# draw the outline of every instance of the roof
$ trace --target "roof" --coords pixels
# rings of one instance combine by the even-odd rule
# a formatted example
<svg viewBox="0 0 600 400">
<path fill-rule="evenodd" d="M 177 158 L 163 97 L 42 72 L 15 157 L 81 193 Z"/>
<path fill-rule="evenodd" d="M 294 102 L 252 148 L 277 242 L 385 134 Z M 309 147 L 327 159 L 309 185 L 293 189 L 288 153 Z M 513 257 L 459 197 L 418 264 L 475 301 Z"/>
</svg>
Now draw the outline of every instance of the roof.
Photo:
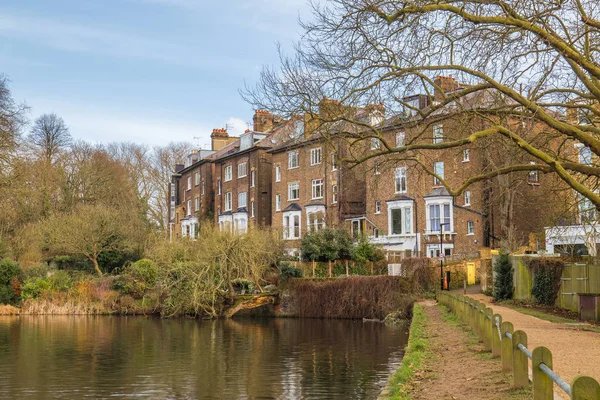
<svg viewBox="0 0 600 400">
<path fill-rule="evenodd" d="M 434 189 L 429 193 L 422 197 L 425 197 L 423 198 L 434 197 L 452 197 L 452 196 L 447 190 L 445 187 L 438 187 Z"/>
<path fill-rule="evenodd" d="M 283 211 L 283 212 L 296 211 L 301 211 L 302 209 L 302 207 L 296 203 L 292 203 L 286 207 Z"/>
<path fill-rule="evenodd" d="M 311 200 L 307 205 L 306 203 L 305 207 L 316 206 L 326 206 L 326 205 L 322 200 L 318 199 L 316 200 Z"/>
<path fill-rule="evenodd" d="M 411 197 L 402 194 L 398 194 L 394 196 L 395 197 L 389 200 L 386 200 L 386 202 L 389 202 L 403 200 L 414 201 L 415 199 Z"/>
</svg>

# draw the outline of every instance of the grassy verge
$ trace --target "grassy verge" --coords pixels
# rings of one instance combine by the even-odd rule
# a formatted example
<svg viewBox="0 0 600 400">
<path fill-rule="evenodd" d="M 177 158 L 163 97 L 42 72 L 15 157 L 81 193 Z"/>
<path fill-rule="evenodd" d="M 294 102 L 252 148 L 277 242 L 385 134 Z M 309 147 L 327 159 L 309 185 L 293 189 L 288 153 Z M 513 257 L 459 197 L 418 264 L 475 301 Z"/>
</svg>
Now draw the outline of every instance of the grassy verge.
<svg viewBox="0 0 600 400">
<path fill-rule="evenodd" d="M 427 319 L 421 306 L 415 303 L 413 311 L 413 316 L 410 329 L 408 345 L 401 364 L 397 371 L 393 374 L 389 380 L 385 390 L 381 394 L 378 400 L 405 400 L 410 399 L 409 392 L 411 382 L 422 369 L 424 360 L 433 356 L 429 350 L 429 341 L 425 329 Z"/>
</svg>

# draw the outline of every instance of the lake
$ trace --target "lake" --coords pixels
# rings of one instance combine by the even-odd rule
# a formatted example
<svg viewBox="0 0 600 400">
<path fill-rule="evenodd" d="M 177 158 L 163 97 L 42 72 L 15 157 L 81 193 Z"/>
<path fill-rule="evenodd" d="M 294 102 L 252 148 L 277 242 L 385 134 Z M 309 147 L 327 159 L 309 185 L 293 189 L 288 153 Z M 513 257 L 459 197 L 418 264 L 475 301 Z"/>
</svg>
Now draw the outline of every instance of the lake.
<svg viewBox="0 0 600 400">
<path fill-rule="evenodd" d="M 382 324 L 345 320 L 291 319 L 241 319 L 210 321 L 187 319 L 162 320 L 139 317 L 23 316 L 19 317 L 0 317 L 0 399 L 70 399 L 93 398 L 180 399 L 375 399 L 391 373 L 399 365 L 407 339 L 407 327 L 389 328 Z"/>
</svg>

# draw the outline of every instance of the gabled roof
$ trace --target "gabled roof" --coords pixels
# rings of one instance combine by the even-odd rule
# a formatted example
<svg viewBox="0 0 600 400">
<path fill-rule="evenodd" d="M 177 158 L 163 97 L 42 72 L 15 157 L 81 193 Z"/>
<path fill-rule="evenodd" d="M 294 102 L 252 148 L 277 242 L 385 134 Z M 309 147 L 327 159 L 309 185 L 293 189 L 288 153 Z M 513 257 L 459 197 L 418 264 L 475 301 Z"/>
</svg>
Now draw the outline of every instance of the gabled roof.
<svg viewBox="0 0 600 400">
<path fill-rule="evenodd" d="M 296 203 L 292 203 L 286 207 L 283 211 L 283 212 L 296 211 L 301 211 L 302 209 L 302 207 Z"/>
<path fill-rule="evenodd" d="M 386 200 L 386 202 L 398 201 L 403 200 L 414 201 L 415 199 L 406 195 L 400 194 L 398 194 L 394 196 L 395 197 L 389 200 Z"/>
<path fill-rule="evenodd" d="M 452 197 L 445 187 L 438 187 L 434 189 L 429 193 L 422 197 L 425 197 L 423 198 L 434 197 Z"/>
</svg>

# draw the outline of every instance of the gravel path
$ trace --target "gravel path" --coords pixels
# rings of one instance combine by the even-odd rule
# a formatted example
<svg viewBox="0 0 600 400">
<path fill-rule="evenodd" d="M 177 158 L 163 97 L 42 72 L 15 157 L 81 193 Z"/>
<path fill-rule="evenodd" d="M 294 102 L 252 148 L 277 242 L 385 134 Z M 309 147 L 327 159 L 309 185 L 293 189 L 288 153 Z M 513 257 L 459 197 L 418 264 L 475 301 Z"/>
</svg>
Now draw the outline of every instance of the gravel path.
<svg viewBox="0 0 600 400">
<path fill-rule="evenodd" d="M 600 333 L 582 330 L 575 325 L 550 322 L 518 312 L 507 307 L 500 306 L 492 303 L 490 298 L 482 294 L 469 294 L 468 296 L 476 300 L 486 303 L 496 313 L 500 314 L 504 321 L 512 322 L 515 330 L 524 330 L 528 336 L 528 348 L 532 350 L 539 346 L 545 346 L 552 352 L 554 369 L 564 380 L 570 384 L 573 378 L 579 375 L 591 376 L 600 382 Z"/>
</svg>

